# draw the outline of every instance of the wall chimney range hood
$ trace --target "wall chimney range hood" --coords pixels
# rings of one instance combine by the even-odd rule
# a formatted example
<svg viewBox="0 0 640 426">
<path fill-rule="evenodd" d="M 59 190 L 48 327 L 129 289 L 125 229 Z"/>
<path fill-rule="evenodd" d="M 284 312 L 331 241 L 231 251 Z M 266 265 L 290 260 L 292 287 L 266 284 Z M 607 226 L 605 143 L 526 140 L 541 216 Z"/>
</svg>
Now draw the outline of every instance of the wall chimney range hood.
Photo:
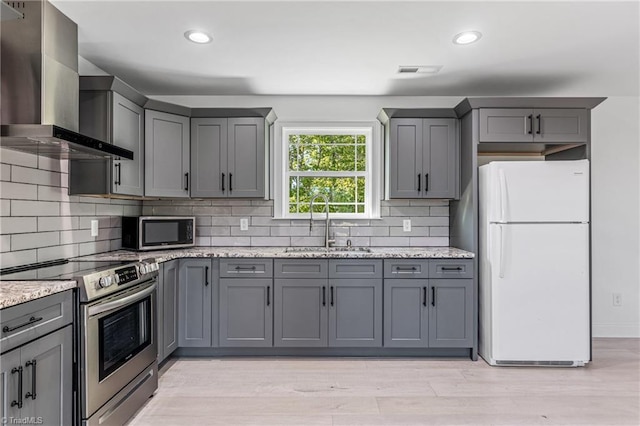
<svg viewBox="0 0 640 426">
<path fill-rule="evenodd" d="M 3 21 L 1 28 L 1 52 L 0 71 L 2 82 L 0 147 L 61 159 L 133 159 L 133 152 L 94 138 L 79 134 L 79 91 L 77 25 L 46 0 L 26 0 L 6 3 L 23 15 L 23 19 Z"/>
</svg>

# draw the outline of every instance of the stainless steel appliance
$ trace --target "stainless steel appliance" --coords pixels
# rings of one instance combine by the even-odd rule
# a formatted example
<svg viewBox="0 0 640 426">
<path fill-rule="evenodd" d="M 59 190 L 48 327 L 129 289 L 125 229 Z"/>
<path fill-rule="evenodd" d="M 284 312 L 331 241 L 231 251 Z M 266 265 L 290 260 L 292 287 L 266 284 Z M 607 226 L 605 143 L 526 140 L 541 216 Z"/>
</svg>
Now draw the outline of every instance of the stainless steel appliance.
<svg viewBox="0 0 640 426">
<path fill-rule="evenodd" d="M 78 342 L 79 373 L 78 378 L 80 417 L 84 425 L 124 424 L 157 388 L 156 290 L 158 265 L 153 259 L 141 262 L 113 265 L 78 276 L 79 295 Z"/>
<path fill-rule="evenodd" d="M 12 149 L 55 158 L 90 159 L 118 158 L 133 159 L 132 151 L 77 133 L 79 128 L 79 97 L 77 25 L 46 0 L 9 1 L 8 3 L 24 18 L 2 22 L 0 40 L 2 88 L 1 108 L 0 146 Z"/>
<path fill-rule="evenodd" d="M 122 219 L 122 248 L 136 250 L 151 250 L 172 248 L 191 247 L 195 245 L 195 217 L 163 216 L 124 216 Z"/>
</svg>

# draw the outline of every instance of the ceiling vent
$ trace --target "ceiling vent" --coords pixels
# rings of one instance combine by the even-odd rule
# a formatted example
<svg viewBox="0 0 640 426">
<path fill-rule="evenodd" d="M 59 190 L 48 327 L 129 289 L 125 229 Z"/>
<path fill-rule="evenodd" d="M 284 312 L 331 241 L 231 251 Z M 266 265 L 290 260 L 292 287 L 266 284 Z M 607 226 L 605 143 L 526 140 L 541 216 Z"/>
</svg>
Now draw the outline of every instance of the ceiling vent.
<svg viewBox="0 0 640 426">
<path fill-rule="evenodd" d="M 425 65 L 423 66 L 400 66 L 398 69 L 398 74 L 408 75 L 413 74 L 436 74 L 442 69 L 442 65 Z"/>
</svg>

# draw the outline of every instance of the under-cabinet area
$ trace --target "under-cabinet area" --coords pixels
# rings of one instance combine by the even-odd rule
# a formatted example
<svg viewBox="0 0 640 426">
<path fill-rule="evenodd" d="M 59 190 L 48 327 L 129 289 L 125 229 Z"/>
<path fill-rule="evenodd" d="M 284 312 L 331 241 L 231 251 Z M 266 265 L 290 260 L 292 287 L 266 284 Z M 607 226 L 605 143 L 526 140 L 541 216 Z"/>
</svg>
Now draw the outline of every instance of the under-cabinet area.
<svg viewBox="0 0 640 426">
<path fill-rule="evenodd" d="M 477 358 L 474 349 L 473 259 L 394 259 L 345 258 L 185 258 L 166 261 L 160 265 L 158 300 L 159 361 L 163 361 L 177 349 L 179 355 L 333 355 L 348 355 L 379 356 L 409 354 L 418 356 L 443 355 Z"/>
</svg>

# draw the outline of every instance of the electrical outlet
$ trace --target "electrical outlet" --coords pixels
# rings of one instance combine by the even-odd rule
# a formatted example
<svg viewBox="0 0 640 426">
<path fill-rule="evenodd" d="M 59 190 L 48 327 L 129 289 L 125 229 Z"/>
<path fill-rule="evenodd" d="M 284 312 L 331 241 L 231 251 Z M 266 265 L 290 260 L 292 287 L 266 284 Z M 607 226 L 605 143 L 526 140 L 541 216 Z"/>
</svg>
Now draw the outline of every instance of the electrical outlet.
<svg viewBox="0 0 640 426">
<path fill-rule="evenodd" d="M 620 307 L 618 306 L 622 306 L 622 297 L 621 293 L 613 293 L 613 306 Z"/>
<path fill-rule="evenodd" d="M 90 224 L 91 226 L 91 236 L 93 237 L 97 237 L 99 233 L 99 221 L 97 220 L 91 220 Z"/>
<path fill-rule="evenodd" d="M 241 218 L 240 221 L 240 230 L 243 231 L 247 231 L 249 226 L 248 223 L 248 218 Z"/>
<path fill-rule="evenodd" d="M 411 230 L 411 221 L 410 219 L 407 219 L 403 220 L 403 231 L 406 232 L 410 232 Z"/>
</svg>

